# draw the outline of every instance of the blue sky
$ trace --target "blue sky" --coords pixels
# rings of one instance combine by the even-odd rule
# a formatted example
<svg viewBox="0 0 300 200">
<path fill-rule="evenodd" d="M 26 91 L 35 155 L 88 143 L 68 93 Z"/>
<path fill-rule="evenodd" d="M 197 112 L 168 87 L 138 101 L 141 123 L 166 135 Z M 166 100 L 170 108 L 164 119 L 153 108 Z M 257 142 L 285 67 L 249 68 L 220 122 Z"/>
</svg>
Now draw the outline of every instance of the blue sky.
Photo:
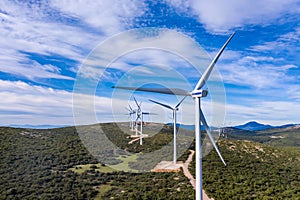
<svg viewBox="0 0 300 200">
<path fill-rule="evenodd" d="M 255 3 L 249 0 L 242 1 L 232 0 L 225 1 L 219 0 L 207 1 L 185 0 L 165 0 L 160 2 L 136 0 L 103 0 L 99 1 L 85 0 L 46 0 L 10 1 L 2 0 L 0 4 L 0 93 L 2 101 L 0 105 L 0 125 L 23 124 L 39 125 L 43 124 L 58 125 L 74 125 L 73 112 L 73 88 L 78 76 L 78 71 L 86 59 L 98 45 L 119 33 L 135 28 L 154 27 L 171 29 L 184 34 L 191 38 L 199 44 L 213 57 L 233 31 L 237 33 L 222 55 L 216 67 L 222 78 L 226 93 L 226 106 L 225 125 L 237 125 L 253 120 L 274 125 L 289 123 L 300 123 L 299 115 L 300 107 L 300 72 L 299 68 L 300 58 L 300 2 L 296 0 L 263 0 Z M 96 95 L 96 110 L 103 117 L 98 117 L 98 121 L 108 121 L 104 113 L 109 113 L 112 109 L 111 97 L 107 96 Z M 122 58 L 117 61 L 119 71 L 132 70 L 138 67 L 136 59 L 141 55 L 129 55 L 131 62 L 122 62 Z M 173 59 L 162 59 L 163 64 L 173 66 L 181 62 Z M 129 100 L 117 96 L 115 101 L 119 105 L 125 106 Z M 144 63 L 153 56 L 157 59 L 161 59 L 161 55 L 151 51 L 148 57 L 144 57 Z M 111 78 L 118 79 L 117 72 L 112 69 L 109 74 Z M 100 84 L 98 89 L 109 90 L 109 85 Z M 149 102 L 144 102 L 145 109 L 154 109 Z M 197 74 L 189 79 L 192 85 L 197 80 Z M 147 98 L 147 94 L 135 94 L 142 100 Z M 176 70 L 188 78 L 191 74 L 184 71 Z M 161 99 L 166 102 L 167 98 L 154 96 L 154 99 Z M 171 104 L 176 104 L 176 99 L 169 99 Z M 75 94 L 85 98 L 87 94 Z M 84 108 L 84 101 L 78 104 Z M 117 107 L 118 112 L 122 114 L 121 108 Z"/>
</svg>

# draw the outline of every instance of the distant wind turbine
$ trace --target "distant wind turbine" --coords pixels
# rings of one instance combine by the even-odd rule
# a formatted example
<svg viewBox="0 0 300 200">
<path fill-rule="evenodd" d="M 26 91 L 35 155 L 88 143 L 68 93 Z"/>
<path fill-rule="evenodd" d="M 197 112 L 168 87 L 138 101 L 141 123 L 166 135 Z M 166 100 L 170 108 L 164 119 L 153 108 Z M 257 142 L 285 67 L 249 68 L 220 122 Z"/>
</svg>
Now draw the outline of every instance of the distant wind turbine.
<svg viewBox="0 0 300 200">
<path fill-rule="evenodd" d="M 134 123 L 134 114 L 136 114 L 136 110 L 133 110 L 131 106 L 130 105 L 129 103 L 128 108 L 126 106 L 126 108 L 129 112 L 129 120 L 130 118 L 129 126 L 131 130 L 132 131 L 133 131 Z"/>
<path fill-rule="evenodd" d="M 142 112 L 141 106 L 142 102 L 140 102 L 140 105 L 137 101 L 135 97 L 133 97 L 136 104 L 138 108 L 136 112 L 136 116 L 137 116 L 135 121 L 136 125 L 136 134 L 137 136 L 138 128 L 138 122 L 140 119 L 140 145 L 144 144 L 143 143 L 142 139 L 143 137 L 143 117 L 144 115 L 148 115 L 151 113 L 147 112 Z"/>
<path fill-rule="evenodd" d="M 177 158 L 176 140 L 177 134 L 176 124 L 177 118 L 177 112 L 179 109 L 179 107 L 183 101 L 186 97 L 186 96 L 174 107 L 172 107 L 169 105 L 161 103 L 160 102 L 149 99 L 149 101 L 150 101 L 157 104 L 169 109 L 173 111 L 173 144 L 174 142 L 173 147 L 173 163 L 176 164 Z"/>
<path fill-rule="evenodd" d="M 200 103 L 200 99 L 207 96 L 208 91 L 202 89 L 209 77 L 216 63 L 226 47 L 236 33 L 233 33 L 228 39 L 219 51 L 207 68 L 192 91 L 190 92 L 182 89 L 172 88 L 144 88 L 140 87 L 140 88 L 131 87 L 117 86 L 113 86 L 113 88 L 117 88 L 129 90 L 134 90 L 141 91 L 158 93 L 175 95 L 179 95 L 190 96 L 194 99 L 195 109 L 195 126 L 196 148 L 195 146 L 196 154 L 196 200 L 203 200 L 202 191 L 202 148 L 200 124 L 202 123 L 209 137 L 221 160 L 226 167 L 226 164 L 211 134 L 211 132 L 202 111 Z"/>
</svg>

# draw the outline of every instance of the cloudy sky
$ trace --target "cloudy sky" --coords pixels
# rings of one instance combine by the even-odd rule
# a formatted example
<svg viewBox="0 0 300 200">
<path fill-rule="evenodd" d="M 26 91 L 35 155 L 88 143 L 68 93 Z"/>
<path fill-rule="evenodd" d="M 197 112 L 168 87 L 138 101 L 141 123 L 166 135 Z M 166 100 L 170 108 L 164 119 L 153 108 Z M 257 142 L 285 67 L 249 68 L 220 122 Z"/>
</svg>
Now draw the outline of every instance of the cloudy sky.
<svg viewBox="0 0 300 200">
<path fill-rule="evenodd" d="M 241 1 L 235 0 L 224 1 L 220 0 L 205 1 L 187 0 L 165 0 L 160 2 L 137 0 L 21 0 L 1 0 L 0 6 L 0 94 L 2 102 L 0 106 L 0 125 L 55 125 L 74 125 L 73 108 L 74 85 L 78 79 L 78 73 L 95 50 L 100 45 L 121 33 L 136 28 L 154 27 L 170 29 L 191 38 L 213 57 L 232 32 L 236 32 L 235 36 L 220 59 L 216 66 L 224 84 L 226 97 L 226 106 L 225 125 L 232 125 L 240 124 L 253 120 L 274 125 L 279 125 L 289 123 L 300 123 L 299 115 L 300 107 L 300 71 L 299 67 L 300 59 L 300 2 L 296 0 L 263 0 L 255 2 L 248 0 Z M 159 52 L 151 52 L 146 55 L 136 52 L 111 64 L 123 72 L 137 69 L 151 75 L 155 66 L 141 66 L 156 58 L 156 64 L 174 67 L 173 72 L 179 76 L 186 77 L 192 85 L 196 83 L 199 75 L 192 76 L 190 71 L 177 68 L 184 61 L 169 55 L 168 59 Z M 97 117 L 97 121 L 107 121 L 104 115 L 112 110 L 111 102 L 114 97 L 116 103 L 126 107 L 128 100 L 107 95 L 99 95 L 95 91 L 95 109 L 102 115 Z M 112 66 L 108 74 L 112 80 L 120 78 Z M 96 90 L 108 90 L 108 86 L 100 82 Z M 91 98 L 86 94 L 75 91 L 82 99 Z M 85 104 L 83 100 L 76 105 L 84 110 Z M 179 39 L 172 44 L 183 44 Z M 97 75 L 96 71 L 91 71 L 91 75 Z M 176 100 L 170 100 L 174 105 Z M 146 108 L 151 103 L 145 103 Z M 160 99 L 158 95 L 153 99 Z M 123 109 L 120 113 L 127 111 Z M 122 117 L 126 120 L 127 116 Z"/>
</svg>

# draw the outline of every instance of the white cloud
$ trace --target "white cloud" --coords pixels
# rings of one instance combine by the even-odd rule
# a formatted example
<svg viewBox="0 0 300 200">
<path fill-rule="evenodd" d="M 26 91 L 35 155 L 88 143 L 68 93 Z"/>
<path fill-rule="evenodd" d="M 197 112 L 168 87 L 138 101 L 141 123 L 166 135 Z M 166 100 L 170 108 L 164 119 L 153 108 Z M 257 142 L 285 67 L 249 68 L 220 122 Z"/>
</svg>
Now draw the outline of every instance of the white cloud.
<svg viewBox="0 0 300 200">
<path fill-rule="evenodd" d="M 220 61 L 217 62 L 224 61 L 230 61 L 240 59 L 241 55 L 242 57 L 242 52 L 234 51 L 229 49 L 225 49 L 225 50 L 222 54 L 220 58 Z M 219 50 L 219 49 L 214 50 L 216 51 L 209 52 L 210 55 L 213 59 L 216 56 Z"/>
<path fill-rule="evenodd" d="M 70 79 L 59 74 L 59 70 L 49 70 L 49 65 L 39 65 L 26 53 L 33 54 L 50 56 L 55 55 L 77 61 L 79 64 L 89 52 L 95 46 L 106 37 L 128 28 L 136 16 L 140 16 L 144 12 L 146 8 L 144 3 L 140 1 L 121 1 L 117 0 L 111 1 L 71 1 L 67 0 L 63 1 L 25 2 L 14 2 L 5 0 L 0 2 L 1 11 L 0 16 L 1 23 L 0 26 L 1 31 L 0 34 L 0 58 L 1 56 L 0 70 L 6 73 L 22 75 L 33 80 L 36 78 L 55 78 Z M 72 66 L 66 70 L 77 71 L 77 66 Z M 52 69 L 56 67 L 52 65 Z"/>
<path fill-rule="evenodd" d="M 61 90 L 54 90 L 50 88 L 30 85 L 20 81 L 16 82 L 0 81 L 0 96 L 3 102 L 0 107 L 0 112 L 5 113 L 0 119 L 1 125 L 18 124 L 30 124 L 34 125 L 47 124 L 58 125 L 73 124 L 73 112 L 72 93 Z M 231 122 L 238 124 L 255 119 L 261 122 L 277 125 L 286 123 L 297 122 L 298 112 L 300 108 L 299 102 L 274 101 L 258 101 L 256 102 L 250 102 L 246 105 L 241 105 L 227 104 L 227 117 L 226 115 L 227 122 Z M 99 121 L 113 121 L 111 113 L 113 108 L 115 120 L 127 121 L 125 106 L 129 103 L 127 100 L 112 99 L 103 97 L 94 97 L 81 94 L 78 94 L 79 98 L 77 102 L 77 108 L 81 109 L 80 114 L 80 119 L 87 123 L 95 123 Z M 164 115 L 160 109 L 156 107 L 141 96 L 137 96 L 138 100 L 143 100 L 143 110 L 153 112 L 158 111 L 159 115 L 151 117 L 156 120 L 165 121 L 170 121 L 168 110 L 163 110 Z M 179 118 L 181 122 L 188 123 L 193 122 L 193 104 L 190 98 L 183 104 Z M 211 111 L 206 109 L 211 106 L 209 102 L 204 102 L 203 107 L 208 113 L 206 116 L 209 123 L 211 123 Z M 92 97 L 92 111 L 88 110 L 87 101 Z M 133 102 L 130 103 L 134 106 Z"/>
<path fill-rule="evenodd" d="M 57 90 L 47 87 L 31 85 L 20 81 L 6 81 L 0 80 L 0 97 L 3 101 L 0 105 L 0 125 L 11 125 L 9 124 L 22 125 L 26 124 L 33 125 L 70 125 L 89 124 L 101 122 L 123 121 L 127 121 L 127 112 L 124 108 L 128 105 L 128 101 L 126 98 L 118 99 L 120 98 L 100 97 L 92 94 L 90 95 L 69 92 L 62 90 Z M 152 107 L 151 103 L 146 99 L 139 98 L 139 100 L 144 100 L 143 109 L 148 110 Z M 134 105 L 132 101 L 130 105 Z"/>
<path fill-rule="evenodd" d="M 300 29 L 299 27 L 295 27 L 295 29 L 287 33 L 282 35 L 278 38 L 273 41 L 267 41 L 261 44 L 257 45 L 255 45 L 249 48 L 250 50 L 258 52 L 264 52 L 268 51 L 277 52 L 286 52 L 286 51 L 291 55 L 293 55 L 295 53 L 299 53 L 300 49 L 298 43 L 299 45 L 300 39 Z"/>
<path fill-rule="evenodd" d="M 57 66 L 43 65 L 39 64 L 31 58 L 30 58 L 28 54 L 44 55 L 49 56 L 56 55 L 80 62 L 93 46 L 95 41 L 103 39 L 103 37 L 87 32 L 79 27 L 76 27 L 71 24 L 65 24 L 48 17 L 50 9 L 46 2 L 40 4 L 41 7 L 35 7 L 38 5 L 26 3 L 16 3 L 9 1 L 1 1 L 0 6 L 3 13 L 0 13 L 0 18 L 1 22 L 0 27 L 1 30 L 0 35 L 0 55 L 1 59 L 0 66 L 0 70 L 7 73 L 22 75 L 26 77 L 37 78 L 56 78 L 69 79 L 71 78 L 60 75 L 60 70 L 58 70 Z M 71 67 L 76 68 L 76 66 Z"/>
<path fill-rule="evenodd" d="M 287 94 L 288 94 L 287 97 L 293 101 L 295 101 L 300 102 L 300 88 L 299 84 L 295 85 L 294 85 L 291 87 L 286 88 Z"/>
<path fill-rule="evenodd" d="M 17 124 L 26 124 L 39 125 L 43 124 L 62 125 L 71 125 L 74 123 L 73 114 L 73 108 L 72 93 L 61 90 L 54 90 L 50 88 L 37 86 L 33 86 L 23 82 L 0 81 L 0 97 L 2 100 L 0 107 L 1 116 L 0 120 L 2 125 Z M 260 122 L 276 125 L 287 123 L 297 123 L 298 115 L 300 108 L 299 101 L 292 102 L 284 101 L 266 101 L 257 99 L 257 101 L 247 101 L 242 105 L 238 105 L 229 103 L 225 106 L 227 111 L 226 120 L 231 125 L 240 124 L 254 119 Z M 74 94 L 78 97 L 75 105 L 77 109 L 77 124 L 86 124 L 111 121 L 115 120 L 120 121 L 127 121 L 125 106 L 129 104 L 127 98 L 118 99 L 116 94 L 113 99 L 104 97 L 92 96 L 81 94 Z M 160 122 L 170 122 L 170 113 L 166 110 L 162 110 L 148 101 L 149 95 L 136 95 L 137 101 L 143 101 L 143 110 L 153 112 L 158 114 L 151 117 L 154 120 Z M 180 109 L 179 115 L 179 122 L 188 123 L 193 123 L 194 113 L 193 103 L 191 98 L 187 98 L 183 103 Z M 223 119 L 217 119 L 219 116 L 212 118 L 212 112 L 218 113 L 223 105 L 217 103 L 211 104 L 211 102 L 203 101 L 203 107 L 208 123 L 214 125 L 222 125 L 222 123 L 216 124 L 216 120 L 221 123 Z M 160 101 L 170 103 L 170 97 L 162 96 L 158 97 Z M 174 106 L 178 100 L 174 99 Z M 134 102 L 131 101 L 131 104 L 134 108 Z"/>
<path fill-rule="evenodd" d="M 51 78 L 60 79 L 73 80 L 73 78 L 71 77 L 65 76 L 60 74 L 61 69 L 57 67 L 50 64 L 43 65 L 35 61 L 28 59 L 24 54 L 16 52 L 12 53 L 9 54 L 11 55 L 6 55 L 0 54 L 0 71 L 11 74 L 25 77 L 31 80 L 35 80 L 35 78 Z M 10 50 L 11 53 L 15 50 Z"/>
<path fill-rule="evenodd" d="M 137 16 L 141 16 L 148 9 L 143 1 L 117 0 L 94 1 L 90 0 L 86 1 L 57 0 L 34 3 L 27 1 L 16 1 L 2 0 L 0 4 L 1 9 L 0 16 L 0 71 L 24 77 L 33 80 L 40 78 L 73 79 L 60 73 L 64 70 L 53 64 L 41 64 L 28 56 L 32 54 L 49 56 L 56 55 L 76 61 L 80 63 L 92 48 L 109 36 L 130 27 Z M 280 1 L 276 0 L 265 0 L 254 3 L 250 0 L 242 1 L 235 0 L 225 1 L 215 0 L 208 2 L 196 1 L 168 0 L 168 2 L 183 12 L 191 12 L 210 31 L 226 31 L 230 29 L 247 25 L 266 25 L 274 22 L 283 23 L 288 18 L 280 18 L 286 14 L 290 15 L 299 13 L 299 9 L 295 0 Z M 72 124 L 72 93 L 61 90 L 54 90 L 50 88 L 34 86 L 21 82 L 0 81 L 0 95 L 4 102 L 0 107 L 0 111 L 4 113 L 1 118 L 1 124 L 19 123 L 24 124 Z M 240 52 L 226 50 L 218 67 L 222 71 L 225 82 L 245 86 L 249 86 L 263 90 L 272 88 L 276 92 L 282 92 L 283 87 L 289 98 L 298 101 L 300 96 L 299 89 L 294 82 L 296 77 L 290 74 L 291 69 L 296 68 L 296 64 L 283 62 L 284 58 L 279 58 L 257 54 L 245 56 Z M 229 105 L 229 115 L 238 120 L 247 119 L 256 119 L 279 121 L 274 115 L 278 115 L 286 110 L 289 106 L 293 107 L 293 111 L 280 119 L 293 121 L 296 117 L 294 112 L 300 109 L 296 102 L 277 101 L 263 101 L 262 105 L 239 102 L 240 105 Z M 184 72 L 194 77 L 199 74 L 187 73 L 186 68 L 172 56 L 168 57 L 158 52 L 150 52 L 143 56 L 143 52 L 130 55 L 123 60 L 113 63 L 112 68 L 122 70 L 131 70 L 130 61 L 158 64 L 167 71 L 168 66 L 175 67 L 180 73 Z M 293 55 L 298 54 L 299 48 L 295 43 L 299 43 L 300 29 L 296 28 L 274 41 L 269 41 L 250 47 L 251 53 L 275 51 L 293 51 Z M 97 102 L 95 106 L 98 113 L 111 113 L 111 98 L 103 97 L 95 97 Z M 156 40 L 161 46 L 169 46 L 175 49 L 179 47 L 185 47 L 184 40 L 165 40 Z M 127 101 L 115 100 L 116 110 L 122 110 Z M 92 97 L 81 94 L 82 100 L 79 104 L 85 109 L 85 100 Z M 138 70 L 150 73 L 155 73 L 145 66 L 138 67 Z M 190 48 L 184 49 L 180 48 L 182 52 L 188 52 L 191 56 L 196 55 Z M 150 42 L 145 40 L 140 40 L 139 46 L 149 46 Z M 119 50 L 114 44 L 110 44 L 109 52 Z M 91 70 L 89 76 L 93 77 L 100 73 L 96 70 Z M 128 45 L 132 40 L 125 38 L 123 45 Z M 271 108 L 267 105 L 276 106 L 274 113 L 272 113 Z M 78 66 L 71 66 L 71 70 L 76 71 Z M 98 66 L 107 61 L 97 62 Z M 105 120 L 110 120 L 109 116 L 105 116 Z M 146 102 L 145 109 L 150 108 Z M 253 105 L 257 107 L 251 111 Z M 190 120 L 193 116 L 189 113 Z M 166 34 L 165 38 L 171 37 Z"/>
<path fill-rule="evenodd" d="M 29 85 L 29 84 L 19 81 L 13 82 L 0 80 L 0 96 L 2 100 L 2 104 L 0 106 L 0 112 L 6 113 L 0 117 L 1 125 L 18 124 L 31 124 L 35 125 L 48 124 L 63 125 L 68 124 L 72 124 L 73 121 L 72 116 L 72 94 L 62 90 L 54 90 L 50 88 Z"/>
<path fill-rule="evenodd" d="M 18 4 L 14 4 L 10 2 L 5 3 L 2 1 L 1 9 L 8 14 L 1 13 L 0 16 L 2 20 L 1 27 L 1 37 L 6 39 L 1 41 L 1 45 L 3 49 L 13 49 L 18 51 L 22 51 L 46 55 L 56 54 L 77 60 L 82 58 L 81 52 L 81 48 L 92 47 L 91 43 L 97 38 L 91 34 L 81 30 L 79 27 L 75 27 L 71 25 L 66 25 L 59 22 L 54 22 L 42 15 L 36 16 L 35 10 L 32 8 L 22 7 Z M 13 10 L 19 10 L 18 12 Z"/>
<path fill-rule="evenodd" d="M 26 124 L 35 125 L 47 124 L 48 125 L 74 125 L 73 112 L 73 93 L 62 90 L 55 90 L 51 88 L 31 85 L 20 81 L 6 81 L 0 80 L 0 97 L 3 101 L 0 105 L 0 111 L 1 115 L 0 120 L 1 125 L 17 124 L 22 125 Z M 106 105 L 111 105 L 111 98 L 92 96 L 81 94 L 74 94 L 80 97 L 76 107 L 83 110 L 81 118 L 90 119 L 87 123 L 96 123 L 95 112 L 108 114 L 112 112 L 112 108 Z M 86 115 L 91 113 L 87 109 L 86 100 L 92 98 L 93 100 L 93 111 L 92 115 Z M 106 116 L 101 116 L 100 121 L 108 121 L 112 119 L 111 114 Z M 114 102 L 119 105 L 119 109 L 125 105 L 127 101 Z M 127 119 L 124 114 L 124 119 Z"/>
<path fill-rule="evenodd" d="M 181 0 L 165 0 L 168 2 L 180 11 L 185 12 L 189 10 L 195 15 L 197 16 L 199 21 L 204 24 L 207 30 L 215 32 L 215 31 L 220 32 L 226 31 L 230 29 L 238 27 L 242 27 L 246 25 L 263 25 L 268 24 L 277 20 L 280 24 L 281 17 L 288 13 L 292 15 L 300 12 L 298 0 L 288 0 L 284 1 L 278 0 L 263 0 L 254 2 L 250 0 L 226 0 L 228 1 L 218 0 L 205 1 L 191 0 L 187 1 Z"/>
<path fill-rule="evenodd" d="M 135 0 L 103 0 L 99 1 L 89 0 L 52 0 L 51 5 L 56 8 L 63 12 L 81 20 L 93 27 L 100 28 L 101 32 L 102 32 L 109 36 L 112 34 L 115 34 L 124 29 L 125 24 L 130 26 L 130 24 L 134 18 L 142 15 L 146 9 L 143 1 Z"/>
<path fill-rule="evenodd" d="M 204 72 L 206 66 L 208 66 L 210 59 L 206 52 L 198 46 L 198 44 L 185 36 L 174 31 L 163 29 L 144 29 L 142 30 L 134 30 L 120 34 L 105 41 L 96 48 L 94 50 L 85 61 L 81 67 L 79 75 L 86 79 L 97 78 L 101 77 L 107 67 L 121 71 L 125 73 L 134 72 L 136 65 L 145 71 L 146 67 L 149 73 L 156 73 L 157 77 L 153 76 L 152 80 L 159 77 L 167 77 L 170 81 L 171 72 L 179 74 L 183 77 L 196 81 L 199 79 L 200 73 Z M 219 76 L 215 69 L 212 78 L 218 80 Z M 134 74 L 136 79 L 141 78 Z M 159 69 L 162 73 L 157 73 Z M 176 88 L 176 83 L 172 85 Z M 140 73 L 137 75 L 145 75 Z"/>
<path fill-rule="evenodd" d="M 249 101 L 243 105 L 231 104 L 226 104 L 227 115 L 226 113 L 227 124 L 233 125 L 239 125 L 251 121 L 255 120 L 261 123 L 269 124 L 274 125 L 281 125 L 289 123 L 298 123 L 300 106 L 300 102 L 286 101 L 264 101 L 259 99 L 255 101 Z"/>
<path fill-rule="evenodd" d="M 288 74 L 289 70 L 292 69 L 299 68 L 295 65 L 291 64 L 285 64 L 281 65 L 275 63 L 282 60 L 282 58 L 274 58 L 270 56 L 242 56 L 238 59 L 232 60 L 229 64 L 227 59 L 218 65 L 224 81 L 227 83 L 236 84 L 242 86 L 250 86 L 253 88 L 264 89 L 277 88 L 282 88 L 283 85 L 291 84 L 295 79 L 295 77 Z"/>
</svg>

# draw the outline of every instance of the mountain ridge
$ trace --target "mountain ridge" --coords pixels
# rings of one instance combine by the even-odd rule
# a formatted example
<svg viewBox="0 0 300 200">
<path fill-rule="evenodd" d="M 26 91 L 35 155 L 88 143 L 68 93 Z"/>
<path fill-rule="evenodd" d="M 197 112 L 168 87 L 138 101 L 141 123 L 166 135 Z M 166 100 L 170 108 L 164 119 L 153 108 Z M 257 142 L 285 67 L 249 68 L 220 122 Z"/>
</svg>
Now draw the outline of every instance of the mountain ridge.
<svg viewBox="0 0 300 200">
<path fill-rule="evenodd" d="M 248 122 L 242 125 L 234 126 L 234 128 L 242 129 L 243 130 L 254 131 L 258 131 L 270 129 L 279 128 L 286 128 L 296 126 L 300 124 L 286 124 L 278 126 L 274 126 L 267 124 L 263 124 L 255 121 L 251 121 L 249 122 Z"/>
<path fill-rule="evenodd" d="M 286 124 L 278 126 L 274 126 L 267 124 L 263 124 L 256 121 L 250 121 L 246 123 L 241 125 L 233 126 L 231 127 L 243 130 L 252 131 L 259 131 L 271 129 L 284 128 L 291 128 L 295 127 L 300 126 L 300 124 L 295 124 L 289 123 L 291 124 Z M 73 126 L 75 125 L 51 125 L 47 124 L 39 125 L 21 124 L 23 125 L 17 124 L 12 124 L 8 125 L 2 125 L 1 127 L 21 128 L 30 129 L 50 129 L 61 128 Z M 177 123 L 176 126 L 187 130 L 194 130 L 194 125 L 184 124 Z M 210 127 L 212 130 L 217 129 L 219 128 L 217 127 L 210 126 Z M 173 123 L 167 123 L 168 126 L 173 126 Z M 204 130 L 203 124 L 202 126 L 201 124 L 201 129 Z M 230 126 L 226 127 L 221 127 L 224 128 L 230 128 Z"/>
</svg>

